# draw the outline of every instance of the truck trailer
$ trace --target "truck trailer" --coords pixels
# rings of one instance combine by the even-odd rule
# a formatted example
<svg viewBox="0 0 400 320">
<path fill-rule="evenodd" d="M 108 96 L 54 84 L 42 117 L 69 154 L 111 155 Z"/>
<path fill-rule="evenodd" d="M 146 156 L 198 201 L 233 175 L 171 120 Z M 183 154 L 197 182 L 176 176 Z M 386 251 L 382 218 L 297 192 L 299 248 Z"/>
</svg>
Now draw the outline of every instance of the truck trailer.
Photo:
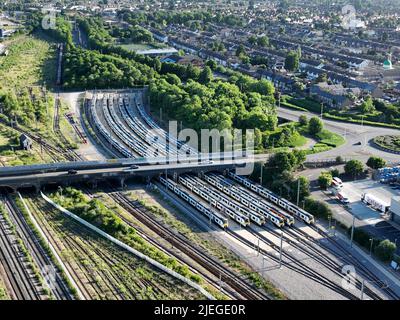
<svg viewBox="0 0 400 320">
<path fill-rule="evenodd" d="M 361 199 L 364 203 L 368 205 L 374 209 L 381 212 L 382 214 L 386 214 L 388 211 L 390 207 L 390 206 L 381 199 L 371 194 L 365 193 L 364 193 L 361 198 Z"/>
</svg>

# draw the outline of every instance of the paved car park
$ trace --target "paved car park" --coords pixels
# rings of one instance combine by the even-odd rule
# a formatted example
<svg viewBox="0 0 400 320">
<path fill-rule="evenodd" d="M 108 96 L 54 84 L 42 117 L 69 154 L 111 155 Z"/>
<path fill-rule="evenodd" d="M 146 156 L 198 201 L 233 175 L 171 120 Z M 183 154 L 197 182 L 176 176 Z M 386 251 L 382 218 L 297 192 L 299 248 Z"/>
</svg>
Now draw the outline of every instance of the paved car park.
<svg viewBox="0 0 400 320">
<path fill-rule="evenodd" d="M 356 181 L 344 182 L 341 192 L 349 201 L 348 205 L 341 204 L 339 200 L 336 200 L 335 196 L 330 195 L 330 199 L 325 199 L 328 203 L 334 212 L 334 217 L 349 226 L 352 220 L 352 215 L 356 216 L 356 226 L 363 229 L 374 236 L 375 238 L 388 239 L 397 244 L 400 248 L 400 230 L 394 225 L 388 222 L 389 217 L 374 209 L 362 202 L 361 198 L 364 193 L 370 194 L 380 199 L 389 206 L 393 196 L 397 196 L 400 194 L 400 190 L 394 189 L 388 185 L 369 179 Z M 400 249 L 399 247 L 396 254 L 400 254 Z"/>
<path fill-rule="evenodd" d="M 382 220 L 382 213 L 374 209 L 362 202 L 361 198 L 363 194 L 367 193 L 372 195 L 380 199 L 385 205 L 390 206 L 391 200 L 393 196 L 399 195 L 399 190 L 392 189 L 389 185 L 385 185 L 370 179 L 363 180 L 350 182 L 345 182 L 342 189 L 342 193 L 349 199 L 349 207 L 351 211 L 358 219 L 363 221 L 368 224 L 376 224 Z"/>
</svg>

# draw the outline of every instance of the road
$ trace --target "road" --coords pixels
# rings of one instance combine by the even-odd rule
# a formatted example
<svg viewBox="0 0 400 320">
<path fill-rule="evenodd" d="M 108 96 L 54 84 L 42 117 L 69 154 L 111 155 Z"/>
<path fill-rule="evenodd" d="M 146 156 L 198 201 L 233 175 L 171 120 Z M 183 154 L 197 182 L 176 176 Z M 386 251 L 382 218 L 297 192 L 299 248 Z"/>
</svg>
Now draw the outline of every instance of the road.
<svg viewBox="0 0 400 320">
<path fill-rule="evenodd" d="M 239 171 L 247 169 L 243 165 L 254 162 L 254 159 L 250 158 L 249 159 L 233 160 L 216 160 L 212 162 L 199 162 L 163 164 L 156 164 L 156 163 L 138 167 L 137 169 L 130 169 L 129 165 L 115 168 L 111 166 L 107 168 L 78 169 L 76 174 L 70 174 L 68 169 L 54 172 L 46 171 L 39 173 L 36 171 L 26 171 L 22 174 L 18 175 L 18 173 L 0 177 L 0 186 L 14 188 L 35 186 L 39 183 L 56 183 L 64 181 L 79 181 L 108 178 L 127 178 L 134 176 L 150 177 L 167 172 L 171 174 L 174 172 L 178 173 L 189 172 L 210 171 L 238 167 Z"/>
<path fill-rule="evenodd" d="M 341 135 L 345 137 L 346 143 L 340 147 L 324 152 L 307 156 L 307 160 L 314 161 L 329 159 L 333 159 L 340 155 L 344 158 L 348 158 L 357 159 L 366 162 L 371 155 L 382 157 L 389 163 L 400 163 L 400 155 L 394 154 L 380 150 L 372 146 L 371 142 L 373 138 L 382 135 L 400 135 L 400 130 L 394 129 L 355 124 L 323 119 L 325 127 L 328 130 Z M 297 121 L 300 115 L 305 115 L 310 118 L 316 115 L 312 113 L 282 108 L 282 107 L 278 109 L 278 116 L 285 119 L 293 121 Z M 361 142 L 361 145 L 356 145 L 354 144 Z"/>
</svg>

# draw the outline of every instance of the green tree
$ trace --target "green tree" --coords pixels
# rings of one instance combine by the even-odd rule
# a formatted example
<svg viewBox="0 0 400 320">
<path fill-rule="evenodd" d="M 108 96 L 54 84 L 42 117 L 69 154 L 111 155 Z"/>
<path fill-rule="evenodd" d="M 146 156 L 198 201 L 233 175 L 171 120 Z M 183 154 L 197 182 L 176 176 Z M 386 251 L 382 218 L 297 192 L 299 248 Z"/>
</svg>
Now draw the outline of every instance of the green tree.
<svg viewBox="0 0 400 320">
<path fill-rule="evenodd" d="M 352 160 L 348 161 L 345 165 L 344 169 L 346 174 L 349 176 L 356 177 L 360 175 L 363 172 L 364 168 L 364 167 L 361 161 L 352 159 L 354 160 Z"/>
<path fill-rule="evenodd" d="M 287 55 L 287 56 L 285 60 L 285 69 L 289 71 L 296 71 L 299 69 L 300 63 L 300 58 L 298 52 L 294 51 L 290 51 Z"/>
<path fill-rule="evenodd" d="M 387 163 L 385 160 L 379 157 L 375 156 L 371 156 L 368 160 L 366 164 L 368 164 L 366 165 L 372 169 L 379 169 L 385 167 Z"/>
<path fill-rule="evenodd" d="M 201 72 L 199 78 L 199 82 L 203 84 L 209 84 L 213 79 L 213 74 L 211 68 L 209 66 L 205 66 L 203 70 Z"/>
<path fill-rule="evenodd" d="M 332 184 L 332 180 L 333 178 L 331 173 L 329 172 L 322 172 L 319 177 L 318 180 L 318 181 L 320 188 L 325 190 Z"/>
<path fill-rule="evenodd" d="M 327 73 L 322 73 L 319 75 L 318 76 L 316 80 L 316 83 L 320 83 L 327 82 L 328 80 L 328 78 Z"/>
<path fill-rule="evenodd" d="M 305 210 L 317 217 L 322 217 L 320 218 L 328 219 L 331 215 L 332 217 L 332 212 L 329 206 L 324 202 L 313 199 L 309 197 L 305 199 Z"/>
<path fill-rule="evenodd" d="M 241 44 L 240 44 L 237 49 L 236 52 L 236 56 L 239 57 L 243 55 L 246 55 L 246 52 L 244 46 Z"/>
<path fill-rule="evenodd" d="M 341 156 L 337 156 L 335 160 L 337 164 L 342 164 L 344 161 L 342 157 Z"/>
<path fill-rule="evenodd" d="M 257 37 L 253 35 L 248 38 L 248 42 L 253 45 L 255 45 L 257 42 Z"/>
<path fill-rule="evenodd" d="M 321 119 L 317 117 L 312 117 L 309 121 L 308 128 L 309 132 L 311 135 L 315 135 L 319 133 L 323 130 L 323 123 Z"/>
<path fill-rule="evenodd" d="M 363 114 L 369 114 L 375 111 L 375 108 L 371 96 L 368 96 L 360 106 L 359 109 Z"/>
<path fill-rule="evenodd" d="M 307 116 L 303 115 L 302 115 L 299 117 L 299 121 L 298 121 L 301 126 L 308 126 L 308 120 Z"/>
<path fill-rule="evenodd" d="M 301 176 L 298 179 L 291 181 L 290 186 L 291 184 L 291 198 L 297 200 L 298 189 L 299 187 L 299 201 L 301 201 L 310 195 L 310 183 L 307 177 Z"/>
<path fill-rule="evenodd" d="M 389 240 L 387 239 L 382 241 L 376 246 L 375 251 L 374 251 L 378 258 L 385 262 L 387 262 L 391 260 L 397 248 L 396 247 L 395 243 L 393 243 Z"/>
<path fill-rule="evenodd" d="M 266 47 L 269 46 L 269 38 L 266 36 L 262 36 L 258 38 L 257 41 L 258 45 L 262 47 Z"/>
<path fill-rule="evenodd" d="M 335 168 L 335 169 L 330 170 L 331 176 L 334 177 L 339 177 L 340 175 L 340 174 L 339 170 Z"/>
<path fill-rule="evenodd" d="M 216 61 L 212 60 L 207 60 L 206 65 L 207 66 L 211 68 L 211 70 L 216 70 L 217 66 L 218 66 Z"/>
</svg>

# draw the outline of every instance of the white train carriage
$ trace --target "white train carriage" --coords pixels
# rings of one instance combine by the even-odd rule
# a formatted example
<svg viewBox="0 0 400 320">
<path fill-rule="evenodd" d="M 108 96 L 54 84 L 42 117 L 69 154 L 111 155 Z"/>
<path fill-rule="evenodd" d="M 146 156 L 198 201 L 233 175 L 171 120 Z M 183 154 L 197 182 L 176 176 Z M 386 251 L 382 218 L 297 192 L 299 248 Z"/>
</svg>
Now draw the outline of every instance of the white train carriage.
<svg viewBox="0 0 400 320">
<path fill-rule="evenodd" d="M 199 194 L 204 199 L 208 201 L 212 197 L 223 204 L 226 207 L 232 209 L 246 217 L 251 219 L 254 222 L 261 226 L 265 224 L 265 219 L 262 215 L 254 214 L 253 212 L 249 212 L 228 199 L 220 195 L 213 190 L 209 189 L 206 185 L 202 184 L 201 180 L 193 178 L 189 176 L 186 176 L 186 179 L 191 182 L 194 190 L 196 185 L 200 185 L 202 189 Z M 205 190 L 206 192 L 202 191 Z"/>
<path fill-rule="evenodd" d="M 145 111 L 142 105 L 135 99 L 134 102 L 135 100 L 136 107 L 139 112 L 140 116 L 144 119 L 148 126 L 154 129 L 160 130 L 163 134 L 165 138 L 173 144 L 178 147 L 180 147 L 180 151 L 181 150 L 185 152 L 187 151 L 193 154 L 198 154 L 198 152 L 194 149 L 187 145 L 179 141 L 174 137 L 161 128 L 158 124 L 154 122 L 154 120 L 149 117 Z"/>
<path fill-rule="evenodd" d="M 226 201 L 226 199 L 222 199 L 216 194 L 211 190 L 204 186 L 202 186 L 202 190 L 198 187 L 197 188 L 198 183 L 189 177 L 184 178 L 179 176 L 179 182 L 193 192 L 199 196 L 213 206 L 227 214 L 234 220 L 246 228 L 250 224 L 250 220 L 248 216 L 249 215 L 245 215 L 241 212 L 237 212 L 230 210 L 229 205 L 229 201 Z M 204 190 L 207 192 L 202 191 Z"/>
<path fill-rule="evenodd" d="M 117 117 L 111 101 L 107 107 L 107 103 L 103 103 L 103 112 L 105 116 L 107 122 L 110 126 L 116 135 L 123 141 L 131 148 L 141 156 L 145 156 L 146 152 L 144 147 L 140 141 L 131 138 L 129 132 L 127 135 L 127 131 L 122 130 L 124 127 Z M 118 142 L 113 140 L 113 145 L 115 145 L 118 150 L 125 155 L 130 152 Z"/>
<path fill-rule="evenodd" d="M 91 113 L 93 117 L 95 124 L 95 125 L 105 139 L 111 144 L 126 157 L 130 158 L 134 155 L 128 150 L 113 139 L 110 133 L 108 132 L 100 121 L 97 114 L 95 110 L 95 100 L 92 100 L 91 109 Z M 107 106 L 104 100 L 103 103 L 103 108 Z M 107 113 L 105 113 L 105 115 L 107 122 L 110 120 L 109 117 L 107 121 Z"/>
<path fill-rule="evenodd" d="M 259 215 L 252 214 L 254 217 L 253 221 L 258 218 L 260 223 L 265 224 L 265 219 L 269 220 L 275 225 L 280 228 L 284 226 L 285 222 L 285 219 L 271 211 L 268 206 L 267 209 L 261 208 L 261 204 L 258 200 L 247 193 L 245 193 L 238 188 L 232 185 L 229 185 L 229 182 L 226 181 L 215 175 L 204 175 L 205 180 L 215 185 L 219 189 L 246 206 Z M 240 207 L 238 209 L 241 213 L 246 212 L 247 211 Z"/>
<path fill-rule="evenodd" d="M 178 187 L 177 185 L 170 181 L 168 181 L 162 177 L 160 177 L 160 182 L 165 186 L 183 199 L 203 214 L 209 219 L 219 226 L 224 229 L 228 227 L 228 220 L 225 218 L 207 208 L 193 198 L 185 192 Z"/>
<path fill-rule="evenodd" d="M 309 224 L 316 223 L 313 215 L 293 204 L 287 200 L 278 196 L 271 191 L 261 186 L 258 186 L 246 179 L 238 176 L 232 172 L 229 172 L 229 176 L 235 180 L 241 183 L 247 187 L 250 185 L 250 188 L 265 198 L 276 204 L 290 213 Z"/>
<path fill-rule="evenodd" d="M 131 129 L 132 130 L 145 141 L 154 149 L 154 154 L 160 152 L 165 153 L 166 148 L 165 144 L 161 144 L 158 140 L 159 137 L 152 133 L 146 128 L 142 122 L 138 120 L 137 116 L 134 113 L 132 109 L 128 107 L 129 105 L 126 98 L 120 98 L 119 103 L 119 109 L 124 118 Z"/>
</svg>

